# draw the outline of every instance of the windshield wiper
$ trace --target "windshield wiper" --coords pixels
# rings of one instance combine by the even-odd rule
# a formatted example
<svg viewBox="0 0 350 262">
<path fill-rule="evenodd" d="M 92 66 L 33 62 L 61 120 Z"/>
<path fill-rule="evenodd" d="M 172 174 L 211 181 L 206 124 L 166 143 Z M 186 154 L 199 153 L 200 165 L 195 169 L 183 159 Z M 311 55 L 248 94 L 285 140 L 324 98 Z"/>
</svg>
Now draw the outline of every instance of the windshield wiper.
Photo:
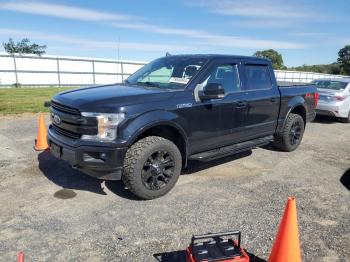
<svg viewBox="0 0 350 262">
<path fill-rule="evenodd" d="M 138 81 L 137 84 L 147 86 L 159 88 L 161 87 L 157 84 L 156 83 L 147 81 L 145 82 Z"/>
</svg>

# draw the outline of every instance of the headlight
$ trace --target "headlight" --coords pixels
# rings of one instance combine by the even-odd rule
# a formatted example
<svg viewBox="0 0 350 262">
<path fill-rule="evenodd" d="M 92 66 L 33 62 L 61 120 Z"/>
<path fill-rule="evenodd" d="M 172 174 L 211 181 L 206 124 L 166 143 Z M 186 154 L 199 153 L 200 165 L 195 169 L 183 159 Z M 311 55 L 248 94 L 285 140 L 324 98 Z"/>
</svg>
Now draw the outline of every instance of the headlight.
<svg viewBox="0 0 350 262">
<path fill-rule="evenodd" d="M 97 120 L 98 126 L 98 130 L 97 135 L 84 135 L 80 138 L 84 140 L 105 141 L 110 141 L 114 140 L 117 136 L 117 128 L 120 123 L 125 119 L 125 114 L 123 113 L 110 114 L 96 113 L 82 112 L 82 116 L 89 117 L 95 117 Z"/>
</svg>

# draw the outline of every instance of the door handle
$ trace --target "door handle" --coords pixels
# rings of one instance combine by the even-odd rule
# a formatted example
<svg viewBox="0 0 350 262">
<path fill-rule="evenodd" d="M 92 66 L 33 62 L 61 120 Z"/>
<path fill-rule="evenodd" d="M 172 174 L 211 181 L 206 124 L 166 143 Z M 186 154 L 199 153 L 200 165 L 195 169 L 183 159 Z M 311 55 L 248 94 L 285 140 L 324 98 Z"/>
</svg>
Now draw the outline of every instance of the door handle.
<svg viewBox="0 0 350 262">
<path fill-rule="evenodd" d="M 247 102 L 243 101 L 238 101 L 240 102 L 237 102 L 236 108 L 243 108 L 247 107 Z"/>
<path fill-rule="evenodd" d="M 277 102 L 277 98 L 274 97 L 269 100 L 273 103 Z"/>
</svg>

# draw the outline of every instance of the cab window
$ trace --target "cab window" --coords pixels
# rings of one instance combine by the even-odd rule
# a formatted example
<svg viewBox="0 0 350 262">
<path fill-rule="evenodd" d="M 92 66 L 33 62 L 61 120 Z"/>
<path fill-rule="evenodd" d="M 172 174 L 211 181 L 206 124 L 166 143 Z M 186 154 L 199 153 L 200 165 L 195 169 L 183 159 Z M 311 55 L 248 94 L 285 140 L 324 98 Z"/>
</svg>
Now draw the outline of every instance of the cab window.
<svg viewBox="0 0 350 262">
<path fill-rule="evenodd" d="M 272 85 L 269 69 L 267 65 L 246 65 L 245 68 L 247 83 L 246 89 L 249 90 L 271 89 Z"/>
<path fill-rule="evenodd" d="M 234 92 L 238 92 L 241 91 L 239 77 L 238 69 L 237 65 L 234 65 L 227 64 L 223 65 L 220 65 L 214 68 L 204 82 L 203 81 L 203 86 L 208 85 L 206 84 L 213 83 L 220 84 L 224 87 L 225 93 L 226 94 Z"/>
</svg>

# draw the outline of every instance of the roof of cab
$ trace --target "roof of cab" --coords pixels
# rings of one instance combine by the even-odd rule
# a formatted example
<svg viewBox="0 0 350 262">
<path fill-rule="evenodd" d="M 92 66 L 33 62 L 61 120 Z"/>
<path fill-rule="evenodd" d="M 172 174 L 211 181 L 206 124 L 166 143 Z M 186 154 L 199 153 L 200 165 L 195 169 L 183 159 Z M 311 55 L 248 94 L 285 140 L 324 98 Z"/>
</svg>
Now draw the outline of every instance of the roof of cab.
<svg viewBox="0 0 350 262">
<path fill-rule="evenodd" d="M 222 58 L 241 59 L 258 61 L 270 62 L 270 60 L 263 58 L 256 57 L 252 56 L 247 56 L 233 55 L 215 54 L 181 54 L 177 55 L 170 55 L 170 57 L 194 57 L 211 59 L 218 58 Z"/>
</svg>

